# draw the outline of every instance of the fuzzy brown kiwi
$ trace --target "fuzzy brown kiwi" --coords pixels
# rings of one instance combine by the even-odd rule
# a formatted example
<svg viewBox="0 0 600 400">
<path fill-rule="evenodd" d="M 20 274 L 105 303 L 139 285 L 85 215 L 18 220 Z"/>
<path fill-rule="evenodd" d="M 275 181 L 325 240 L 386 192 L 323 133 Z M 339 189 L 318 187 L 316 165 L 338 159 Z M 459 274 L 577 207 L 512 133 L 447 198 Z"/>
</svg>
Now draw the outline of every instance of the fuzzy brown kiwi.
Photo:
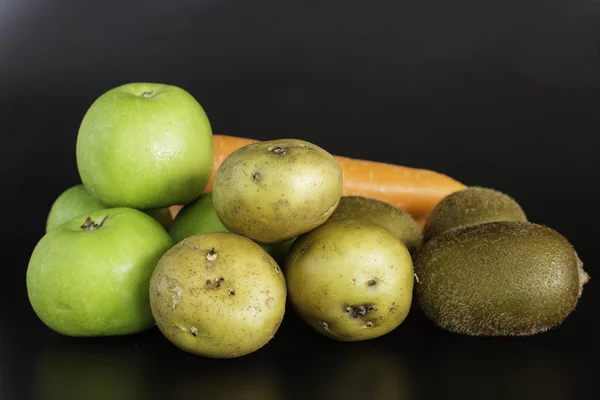
<svg viewBox="0 0 600 400">
<path fill-rule="evenodd" d="M 401 239 L 407 248 L 413 257 L 420 247 L 422 242 L 422 232 L 418 225 L 412 216 L 400 209 L 382 201 L 376 199 L 360 196 L 344 196 L 340 200 L 336 209 L 329 219 L 344 218 L 369 220 L 389 230 Z"/>
<path fill-rule="evenodd" d="M 424 242 L 449 230 L 488 222 L 501 221 L 527 221 L 527 217 L 519 204 L 509 195 L 494 189 L 474 186 L 451 194 L 442 199 L 431 212 L 423 229 Z"/>
<path fill-rule="evenodd" d="M 432 239 L 424 245 L 415 263 L 415 272 L 418 278 L 415 284 L 415 292 L 418 304 L 428 318 L 439 327 L 457 333 L 475 336 L 526 336 L 546 331 L 561 324 L 575 308 L 582 293 L 583 286 L 589 279 L 577 254 L 565 237 L 551 228 L 529 222 L 511 221 L 499 221 L 451 230 Z"/>
</svg>

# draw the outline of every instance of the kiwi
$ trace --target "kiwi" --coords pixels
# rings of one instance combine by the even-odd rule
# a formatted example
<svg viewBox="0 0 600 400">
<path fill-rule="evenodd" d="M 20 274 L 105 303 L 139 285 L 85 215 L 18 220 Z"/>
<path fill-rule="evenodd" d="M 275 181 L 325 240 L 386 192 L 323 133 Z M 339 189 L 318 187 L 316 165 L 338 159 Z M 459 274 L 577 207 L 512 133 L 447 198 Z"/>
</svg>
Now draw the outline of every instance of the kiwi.
<svg viewBox="0 0 600 400">
<path fill-rule="evenodd" d="M 582 292 L 583 286 L 589 278 L 576 252 L 566 238 L 551 228 L 529 222 L 515 221 L 499 221 L 454 229 L 432 239 L 423 246 L 415 263 L 416 282 L 415 293 L 418 304 L 428 318 L 439 327 L 452 332 L 474 336 L 526 336 L 546 331 L 561 324 L 574 309 Z"/>
<path fill-rule="evenodd" d="M 424 241 L 427 241 L 433 237 L 452 229 L 475 225 L 481 223 L 500 221 L 527 221 L 527 217 L 519 204 L 510 196 L 497 190 L 481 187 L 469 187 L 469 188 L 452 193 L 441 200 L 432 210 L 423 229 Z"/>
<path fill-rule="evenodd" d="M 376 199 L 360 196 L 345 196 L 340 199 L 337 207 L 329 219 L 346 218 L 368 220 L 386 228 L 396 235 L 402 241 L 413 256 L 420 247 L 422 240 L 422 234 L 421 230 L 412 216 L 400 209 L 382 201 Z"/>
</svg>

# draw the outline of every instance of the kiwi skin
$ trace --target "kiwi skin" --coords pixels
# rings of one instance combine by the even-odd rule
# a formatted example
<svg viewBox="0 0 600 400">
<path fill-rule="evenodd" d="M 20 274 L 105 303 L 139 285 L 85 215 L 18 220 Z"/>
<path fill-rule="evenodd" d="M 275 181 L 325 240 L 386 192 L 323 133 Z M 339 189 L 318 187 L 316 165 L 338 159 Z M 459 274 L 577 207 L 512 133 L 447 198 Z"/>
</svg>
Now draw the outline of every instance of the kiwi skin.
<svg viewBox="0 0 600 400">
<path fill-rule="evenodd" d="M 424 245 L 415 263 L 416 282 L 415 287 L 416 301 L 426 316 L 437 326 L 451 332 L 473 336 L 528 336 L 543 332 L 560 325 L 574 309 L 582 292 L 583 286 L 589 279 L 576 252 L 566 238 L 550 228 L 529 222 L 511 221 L 499 221 L 451 230 L 432 239 Z"/>
<path fill-rule="evenodd" d="M 528 220 L 522 208 L 512 197 L 495 189 L 473 186 L 453 193 L 442 199 L 432 210 L 423 229 L 424 242 L 449 230 L 488 222 L 503 221 L 524 221 Z"/>
<path fill-rule="evenodd" d="M 362 196 L 343 196 L 340 200 L 335 210 L 329 219 L 344 218 L 369 220 L 389 230 L 401 239 L 407 248 L 413 257 L 421 246 L 423 237 L 422 232 L 417 223 L 412 216 L 402 210 L 387 203 L 379 200 Z"/>
</svg>

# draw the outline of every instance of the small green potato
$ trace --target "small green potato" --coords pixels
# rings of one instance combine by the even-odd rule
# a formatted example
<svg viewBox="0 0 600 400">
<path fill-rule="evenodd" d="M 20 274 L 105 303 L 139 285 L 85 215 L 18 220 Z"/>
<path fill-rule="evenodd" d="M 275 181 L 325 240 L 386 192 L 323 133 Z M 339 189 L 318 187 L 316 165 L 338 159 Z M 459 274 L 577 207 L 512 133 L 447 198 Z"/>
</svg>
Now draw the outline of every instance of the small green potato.
<svg viewBox="0 0 600 400">
<path fill-rule="evenodd" d="M 285 271 L 290 301 L 301 317 L 316 331 L 330 338 L 341 341 L 358 341 L 376 338 L 388 333 L 400 325 L 408 315 L 411 306 L 414 277 L 411 255 L 400 239 L 389 230 L 371 221 L 341 218 L 328 221 L 310 232 L 300 236 L 293 244 L 285 264 Z"/>
<path fill-rule="evenodd" d="M 231 231 L 244 235 L 259 243 L 267 244 L 283 242 L 315 228 L 325 222 L 337 206 L 342 194 L 342 172 L 335 158 L 326 151 L 314 144 L 305 141 L 293 139 L 281 139 L 250 144 L 235 151 L 226 158 L 216 172 L 213 188 L 213 199 L 215 210 L 223 225 Z"/>
<path fill-rule="evenodd" d="M 231 358 L 238 357 L 257 351 L 270 341 L 282 322 L 285 310 L 287 292 L 285 279 L 277 264 L 262 247 L 246 237 L 230 232 L 213 232 L 194 235 L 179 242 L 160 259 L 150 281 L 150 306 L 158 328 L 169 341 L 182 350 L 196 355 L 213 358 Z"/>
<path fill-rule="evenodd" d="M 199 233 L 218 232 L 230 232 L 219 219 L 215 211 L 213 203 L 212 193 L 205 193 L 193 202 L 184 206 L 177 215 L 173 222 L 169 233 L 175 244 L 188 237 Z M 267 251 L 275 260 L 279 265 L 283 265 L 288 252 L 296 237 L 283 242 L 270 244 L 261 244 L 261 247 Z"/>
</svg>

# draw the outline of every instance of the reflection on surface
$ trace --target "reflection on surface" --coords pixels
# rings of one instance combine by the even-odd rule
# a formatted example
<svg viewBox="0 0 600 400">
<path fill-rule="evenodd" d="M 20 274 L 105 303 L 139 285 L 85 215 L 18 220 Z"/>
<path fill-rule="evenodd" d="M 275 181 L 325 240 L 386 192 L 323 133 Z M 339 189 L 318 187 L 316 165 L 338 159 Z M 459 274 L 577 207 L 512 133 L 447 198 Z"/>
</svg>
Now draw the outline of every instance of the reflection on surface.
<svg viewBox="0 0 600 400">
<path fill-rule="evenodd" d="M 162 378 L 160 398 L 176 399 L 181 400 L 214 399 L 240 400 L 245 399 L 270 400 L 281 400 L 285 399 L 281 391 L 281 383 L 273 367 L 261 362 L 251 363 L 246 359 L 215 360 L 183 355 L 172 359 L 171 370 Z"/>
<path fill-rule="evenodd" d="M 7 392 L 6 384 L 4 381 L 4 377 L 8 375 L 8 371 L 4 371 L 5 366 L 4 363 L 0 363 L 0 393 L 4 393 Z M 4 359 L 6 356 L 6 354 L 4 350 L 3 341 L 3 336 L 0 331 L 0 354 Z M 0 316 L 0 324 L 3 324 L 3 319 L 1 315 Z"/>
<path fill-rule="evenodd" d="M 464 398 L 506 399 L 521 398 L 550 400 L 568 398 L 579 398 L 592 391 L 591 347 L 583 354 L 579 346 L 591 346 L 567 336 L 560 340 L 560 335 L 547 334 L 532 338 L 480 338 L 455 335 L 412 322 L 379 339 L 361 342 L 343 343 L 325 338 L 292 324 L 285 327 L 276 341 L 253 354 L 236 359 L 222 360 L 199 357 L 180 351 L 155 330 L 144 337 L 112 339 L 76 339 L 55 336 L 38 344 L 28 346 L 35 361 L 31 371 L 29 361 L 20 363 L 20 369 L 26 372 L 21 384 L 17 364 L 8 363 L 12 377 L 1 382 L 7 375 L 0 376 L 1 393 L 12 393 L 5 385 L 31 387 L 36 400 L 81 400 L 223 399 L 232 400 L 245 399 L 268 400 L 399 399 L 446 398 L 451 394 Z M 11 356 L 12 343 L 4 341 L 0 345 Z"/>
<path fill-rule="evenodd" d="M 392 353 L 390 348 L 377 341 L 366 341 L 350 343 L 331 343 L 330 348 L 323 347 L 316 357 L 304 366 L 304 374 L 310 371 L 313 376 L 305 382 L 311 382 L 302 390 L 306 391 L 306 398 L 325 399 L 348 399 L 409 400 L 413 399 L 412 386 L 407 367 L 403 356 L 396 353 Z"/>
<path fill-rule="evenodd" d="M 99 400 L 140 400 L 149 398 L 149 390 L 150 378 L 145 370 L 146 358 L 144 354 L 144 349 L 131 345 L 105 344 L 103 339 L 93 341 L 59 337 L 48 342 L 47 346 L 39 353 L 39 357 L 35 361 L 33 376 L 33 389 L 36 399 L 43 400 L 68 400 L 72 399 Z"/>
<path fill-rule="evenodd" d="M 545 338 L 485 339 L 470 338 L 471 340 L 455 341 L 453 346 L 447 346 L 442 356 L 437 357 L 436 363 L 432 365 L 434 370 L 436 385 L 428 388 L 428 396 L 435 397 L 448 393 L 460 392 L 477 397 L 485 390 L 486 398 L 501 399 L 525 398 L 530 399 L 561 399 L 576 398 L 582 384 L 588 384 L 591 373 L 586 366 L 578 362 L 577 357 L 570 358 L 568 349 L 560 349 L 550 340 L 542 340 Z"/>
<path fill-rule="evenodd" d="M 275 400 L 281 400 L 285 399 L 278 387 L 278 384 L 274 376 L 266 376 L 261 373 L 256 374 L 252 373 L 239 375 L 227 373 L 223 374 L 216 374 L 208 376 L 204 373 L 200 373 L 194 378 L 189 376 L 180 378 L 179 380 L 174 381 L 170 391 L 174 399 L 189 400 L 195 400 L 200 398 L 238 400 L 246 399 Z"/>
</svg>

